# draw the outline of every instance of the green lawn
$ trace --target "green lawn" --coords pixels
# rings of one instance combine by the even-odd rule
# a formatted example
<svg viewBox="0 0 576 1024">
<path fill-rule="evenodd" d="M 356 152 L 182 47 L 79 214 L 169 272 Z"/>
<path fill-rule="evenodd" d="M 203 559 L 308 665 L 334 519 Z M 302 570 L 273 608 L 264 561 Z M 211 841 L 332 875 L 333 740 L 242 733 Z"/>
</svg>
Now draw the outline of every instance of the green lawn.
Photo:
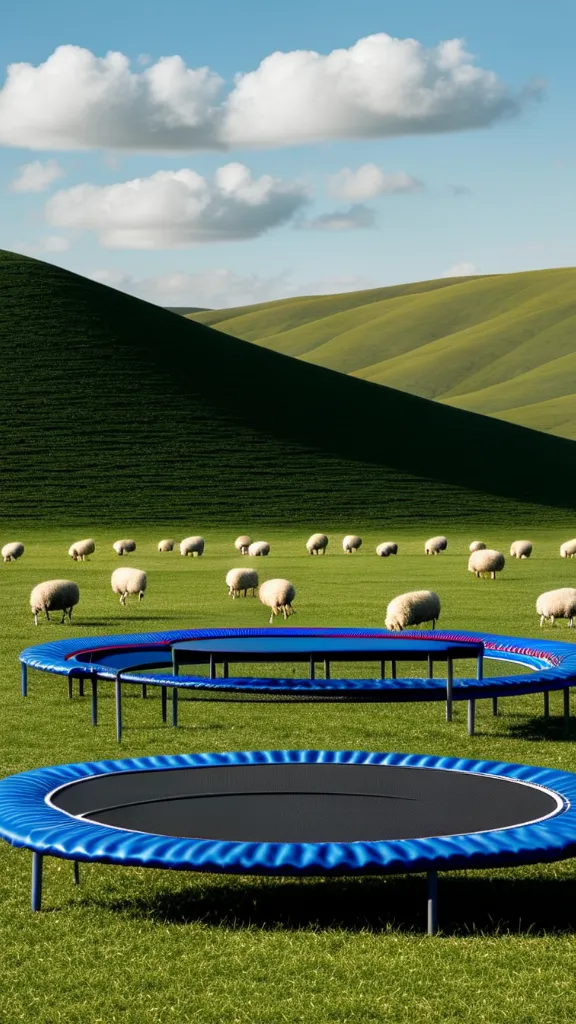
<svg viewBox="0 0 576 1024">
<path fill-rule="evenodd" d="M 96 865 L 83 866 L 81 888 L 74 888 L 70 863 L 47 860 L 42 914 L 30 913 L 30 853 L 0 844 L 0 1020 L 56 1024 L 150 1024 L 174 1022 L 261 1024 L 407 1022 L 421 1021 L 543 1024 L 574 1021 L 574 982 L 576 868 L 573 862 L 508 871 L 449 875 L 440 878 L 440 936 L 426 938 L 424 877 L 336 881 L 218 877 Z M 27 550 L 20 563 L 0 565 L 3 612 L 0 675 L 3 774 L 51 763 L 163 753 L 289 747 L 389 750 L 517 761 L 576 770 L 575 732 L 567 741 L 561 728 L 561 694 L 551 695 L 552 719 L 542 719 L 542 695 L 501 701 L 502 716 L 493 718 L 489 701 L 478 704 L 478 735 L 467 737 L 464 704 L 457 704 L 454 723 L 446 725 L 442 704 L 393 706 L 182 700 L 179 730 L 161 724 L 157 695 L 143 701 L 136 691 L 125 700 L 126 732 L 120 749 L 114 741 L 113 700 L 103 685 L 99 727 L 91 728 L 88 698 L 67 700 L 64 679 L 30 672 L 30 698 L 20 698 L 18 652 L 26 646 L 57 637 L 204 626 L 265 625 L 268 614 L 258 600 L 228 600 L 224 580 L 227 569 L 244 561 L 233 550 L 234 531 L 205 531 L 206 554 L 195 560 L 155 552 L 166 527 L 136 529 L 137 552 L 120 562 L 110 545 L 127 530 L 96 530 L 97 551 L 85 565 L 67 558 L 68 545 L 86 530 L 6 529 L 2 540 L 23 539 Z M 305 551 L 306 531 L 261 530 L 258 534 L 272 544 L 271 556 L 252 562 L 263 578 L 286 575 L 297 587 L 295 625 L 382 625 L 388 599 L 406 590 L 427 586 L 438 591 L 444 607 L 439 625 L 538 636 L 535 599 L 543 590 L 575 583 L 576 564 L 559 558 L 558 545 L 575 532 L 568 516 L 564 529 L 475 529 L 466 535 L 448 530 L 449 552 L 435 558 L 424 557 L 422 530 L 364 532 L 361 551 L 352 557 L 341 554 L 340 534 L 332 534 L 326 558 L 310 558 Z M 76 579 L 82 591 L 72 628 L 54 622 L 34 628 L 27 601 L 33 584 L 55 576 Z M 468 541 L 480 538 L 506 553 L 516 536 L 529 536 L 536 546 L 531 561 L 510 560 L 498 581 L 477 581 L 466 570 Z M 124 563 L 148 570 L 149 584 L 145 602 L 122 609 L 109 586 L 110 571 Z M 374 545 L 385 538 L 399 541 L 397 558 L 376 559 Z M 556 638 L 572 639 L 564 622 L 553 631 Z"/>
</svg>

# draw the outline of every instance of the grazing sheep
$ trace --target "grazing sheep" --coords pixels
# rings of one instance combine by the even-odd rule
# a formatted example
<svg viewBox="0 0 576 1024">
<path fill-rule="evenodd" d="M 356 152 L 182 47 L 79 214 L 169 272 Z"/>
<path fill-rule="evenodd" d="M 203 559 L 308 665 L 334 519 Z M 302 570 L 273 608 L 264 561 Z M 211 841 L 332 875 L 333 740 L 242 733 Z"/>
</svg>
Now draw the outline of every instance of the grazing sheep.
<svg viewBox="0 0 576 1024">
<path fill-rule="evenodd" d="M 388 557 L 391 555 L 396 555 L 398 551 L 398 547 L 397 543 L 393 542 L 383 542 L 376 547 L 376 554 L 381 557 Z"/>
<path fill-rule="evenodd" d="M 251 536 L 247 535 L 240 535 L 235 541 L 234 545 L 237 551 L 244 555 L 248 554 L 248 550 L 252 542 Z"/>
<path fill-rule="evenodd" d="M 306 543 L 306 547 L 310 555 L 325 555 L 326 549 L 328 545 L 328 538 L 325 534 L 319 533 L 315 533 L 310 537 Z"/>
<path fill-rule="evenodd" d="M 246 598 L 248 590 L 252 590 L 252 596 L 255 597 L 259 582 L 258 574 L 255 570 L 251 570 L 246 568 L 236 568 L 229 570 L 226 576 L 226 584 L 229 589 L 229 595 L 234 599 L 242 594 Z"/>
<path fill-rule="evenodd" d="M 248 550 L 248 556 L 267 556 L 270 551 L 270 544 L 264 541 L 258 541 L 250 544 Z"/>
<path fill-rule="evenodd" d="M 572 539 L 562 544 L 560 548 L 560 553 L 561 557 L 568 558 L 568 557 L 572 558 L 576 553 L 576 539 Z"/>
<path fill-rule="evenodd" d="M 576 589 L 572 588 L 561 588 L 541 594 L 538 598 L 536 604 L 536 609 L 537 613 L 540 617 L 540 627 L 542 627 L 545 621 L 548 619 L 553 627 L 556 618 L 567 618 L 569 627 L 573 627 L 576 614 Z"/>
<path fill-rule="evenodd" d="M 490 574 L 493 581 L 496 577 L 496 572 L 502 571 L 505 565 L 505 558 L 503 554 L 493 549 L 484 549 L 472 553 L 469 559 L 468 566 L 468 571 L 473 572 L 478 579 L 483 574 Z"/>
<path fill-rule="evenodd" d="M 362 544 L 362 540 L 359 536 L 355 535 L 348 535 L 344 537 L 342 544 L 345 553 L 353 553 L 359 549 Z"/>
<path fill-rule="evenodd" d="M 438 536 L 431 538 L 425 542 L 425 555 L 435 555 L 447 549 L 448 543 L 447 538 L 443 536 Z"/>
<path fill-rule="evenodd" d="M 486 544 L 481 541 L 472 541 L 469 547 L 469 551 L 472 553 L 476 551 L 482 550 L 486 550 Z"/>
<path fill-rule="evenodd" d="M 20 542 L 10 542 L 3 546 L 1 550 L 1 554 L 4 562 L 9 562 L 14 561 L 21 557 L 25 550 L 24 545 Z"/>
<path fill-rule="evenodd" d="M 264 582 L 260 587 L 259 592 L 260 601 L 266 606 L 271 608 L 271 615 L 269 621 L 271 624 L 275 616 L 282 612 L 285 620 L 290 615 L 295 613 L 292 605 L 296 592 L 294 585 L 290 581 L 283 579 L 273 579 Z"/>
<path fill-rule="evenodd" d="M 185 556 L 200 557 L 203 553 L 205 545 L 204 539 L 200 536 L 191 536 L 184 539 L 180 544 L 180 555 Z"/>
<path fill-rule="evenodd" d="M 138 595 L 138 600 L 142 601 L 147 585 L 147 573 L 141 570 L 125 567 L 117 568 L 112 574 L 111 579 L 111 584 L 113 592 L 120 595 L 120 603 L 125 607 L 128 595 Z"/>
<path fill-rule="evenodd" d="M 410 626 L 414 626 L 431 621 L 433 630 L 440 615 L 441 608 L 439 596 L 434 592 L 426 590 L 404 593 L 396 597 L 387 605 L 385 624 L 387 630 L 400 631 Z"/>
<path fill-rule="evenodd" d="M 510 556 L 517 558 L 529 558 L 533 550 L 533 546 L 531 542 L 526 540 L 519 540 L 512 542 L 510 550 Z"/>
<path fill-rule="evenodd" d="M 43 582 L 34 587 L 30 596 L 30 603 L 35 625 L 38 625 L 38 615 L 44 610 L 47 621 L 50 621 L 49 611 L 63 611 L 63 616 L 60 624 L 64 623 L 67 614 L 71 623 L 72 608 L 78 604 L 80 595 L 78 586 L 74 581 L 57 579 Z"/>
<path fill-rule="evenodd" d="M 69 549 L 68 554 L 74 560 L 80 560 L 85 561 L 87 555 L 92 554 L 95 550 L 95 543 L 93 539 L 85 539 L 73 543 Z"/>
<path fill-rule="evenodd" d="M 174 548 L 176 543 L 174 539 L 162 539 L 158 544 L 158 552 L 171 552 Z"/>
<path fill-rule="evenodd" d="M 132 552 L 136 550 L 136 542 L 132 539 L 121 539 L 113 543 L 113 548 L 119 556 L 123 556 L 124 554 Z"/>
</svg>

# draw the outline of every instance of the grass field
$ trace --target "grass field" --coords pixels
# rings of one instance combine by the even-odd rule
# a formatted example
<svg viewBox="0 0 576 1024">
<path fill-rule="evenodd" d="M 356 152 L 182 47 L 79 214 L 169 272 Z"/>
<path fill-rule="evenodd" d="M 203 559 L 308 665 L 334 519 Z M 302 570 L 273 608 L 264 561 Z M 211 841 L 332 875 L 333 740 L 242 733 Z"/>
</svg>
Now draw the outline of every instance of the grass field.
<svg viewBox="0 0 576 1024">
<path fill-rule="evenodd" d="M 248 1024 L 408 1024 L 425 1019 L 433 1024 L 567 1024 L 574 1020 L 574 983 L 576 867 L 570 862 L 514 870 L 448 875 L 440 879 L 440 936 L 431 940 L 424 935 L 424 878 L 301 881 L 198 875 L 87 864 L 82 870 L 82 885 L 74 888 L 70 863 L 47 860 L 44 911 L 36 916 L 29 911 L 30 853 L 0 843 L 0 1020 L 41 1024 L 163 1024 L 167 1021 Z M 64 679 L 30 672 L 30 697 L 20 698 L 17 655 L 25 646 L 57 637 L 202 626 L 265 625 L 268 614 L 257 600 L 228 600 L 223 579 L 228 568 L 241 563 L 233 548 L 234 530 L 206 530 L 206 555 L 194 560 L 155 551 L 166 525 L 136 529 L 137 552 L 121 562 L 110 547 L 125 525 L 94 530 L 98 550 L 87 563 L 73 563 L 66 554 L 75 532 L 43 526 L 20 531 L 27 550 L 21 562 L 0 566 L 3 610 L 0 651 L 2 726 L 1 774 L 52 763 L 161 753 L 294 747 L 389 750 L 517 761 L 576 771 L 575 731 L 567 742 L 561 723 L 561 694 L 551 695 L 552 719 L 543 720 L 541 695 L 501 701 L 502 717 L 493 718 L 489 702 L 478 703 L 478 735 L 467 737 L 464 704 L 457 704 L 454 723 L 446 725 L 442 704 L 393 706 L 244 703 L 182 700 L 179 730 L 161 724 L 158 697 L 126 696 L 126 732 L 120 749 L 114 741 L 113 700 L 103 684 L 99 728 L 91 729 L 88 698 L 67 700 Z M 562 527 L 529 530 L 535 553 L 528 562 L 511 560 L 497 581 L 477 581 L 465 570 L 471 533 L 446 524 L 450 549 L 438 558 L 425 558 L 421 528 L 394 530 L 401 551 L 396 558 L 377 559 L 373 548 L 389 532 L 354 526 L 365 539 L 360 553 L 347 557 L 340 553 L 341 534 L 332 535 L 326 558 L 310 558 L 305 551 L 306 530 L 273 528 L 265 532 L 272 555 L 253 563 L 262 578 L 285 575 L 296 584 L 296 625 L 382 625 L 387 600 L 404 590 L 427 586 L 438 591 L 444 604 L 440 625 L 538 636 L 534 601 L 542 590 L 575 583 L 576 565 L 558 556 L 559 543 L 575 532 L 569 515 Z M 57 577 L 77 579 L 82 595 L 71 629 L 53 622 L 33 627 L 28 594 L 37 581 Z M 110 572 L 124 561 L 147 570 L 150 584 L 144 601 L 122 610 L 109 585 Z M 506 553 L 514 536 L 526 534 L 527 521 L 517 520 L 517 528 L 485 526 L 483 540 Z M 564 622 L 553 631 L 557 639 L 572 640 Z"/>
<path fill-rule="evenodd" d="M 574 439 L 576 435 L 576 354 L 573 347 L 576 321 L 576 268 L 564 268 L 513 274 L 447 279 L 338 295 L 294 298 L 253 306 L 188 314 L 191 319 L 283 354 L 450 405 Z"/>
</svg>

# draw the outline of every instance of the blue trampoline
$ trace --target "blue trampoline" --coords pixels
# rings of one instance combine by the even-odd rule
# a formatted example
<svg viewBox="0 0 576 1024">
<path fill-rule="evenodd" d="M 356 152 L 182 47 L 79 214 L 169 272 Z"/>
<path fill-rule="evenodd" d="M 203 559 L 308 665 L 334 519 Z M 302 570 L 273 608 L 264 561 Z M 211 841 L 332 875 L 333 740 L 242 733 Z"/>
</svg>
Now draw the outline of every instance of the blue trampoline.
<svg viewBox="0 0 576 1024">
<path fill-rule="evenodd" d="M 74 861 L 74 879 L 79 882 L 79 861 L 207 872 L 266 875 L 379 875 L 425 871 L 428 878 L 428 932 L 437 929 L 437 872 L 469 868 L 493 868 L 560 860 L 576 856 L 576 774 L 523 765 L 419 755 L 341 751 L 284 750 L 162 756 L 51 766 L 11 776 L 0 781 L 0 836 L 15 846 L 32 850 L 32 910 L 41 909 L 43 857 L 47 855 Z"/>
<path fill-rule="evenodd" d="M 178 692 L 207 692 L 214 696 L 236 695 L 298 699 L 395 702 L 445 700 L 447 721 L 452 719 L 454 700 L 468 701 L 468 734 L 474 734 L 476 699 L 492 698 L 496 714 L 498 697 L 543 692 L 545 714 L 549 713 L 549 691 L 563 690 L 565 723 L 569 720 L 569 688 L 576 683 L 576 646 L 562 641 L 536 640 L 464 631 L 407 631 L 400 634 L 374 629 L 344 628 L 289 628 L 282 629 L 201 629 L 53 641 L 28 648 L 20 654 L 23 696 L 28 693 L 27 668 L 67 676 L 70 696 L 74 677 L 81 687 L 89 680 L 92 690 L 92 721 L 97 724 L 98 680 L 115 682 L 117 740 L 121 739 L 123 725 L 122 686 L 140 684 L 145 696 L 147 686 L 160 687 L 163 722 L 167 720 L 167 692 L 172 691 L 172 725 L 178 725 Z M 230 664 L 304 661 L 309 665 L 309 676 L 302 678 L 229 675 Z M 375 678 L 332 678 L 332 662 L 357 661 L 377 663 Z M 514 663 L 530 672 L 484 678 L 483 657 Z M 423 678 L 396 678 L 396 663 L 420 661 L 428 666 Z M 475 677 L 454 678 L 454 661 L 470 657 L 476 664 Z M 186 666 L 208 665 L 210 676 L 180 672 Z M 446 676 L 434 677 L 434 667 L 438 663 L 446 664 Z M 323 677 L 317 677 L 317 663 L 323 665 Z M 391 664 L 391 677 L 386 677 L 386 665 Z"/>
</svg>

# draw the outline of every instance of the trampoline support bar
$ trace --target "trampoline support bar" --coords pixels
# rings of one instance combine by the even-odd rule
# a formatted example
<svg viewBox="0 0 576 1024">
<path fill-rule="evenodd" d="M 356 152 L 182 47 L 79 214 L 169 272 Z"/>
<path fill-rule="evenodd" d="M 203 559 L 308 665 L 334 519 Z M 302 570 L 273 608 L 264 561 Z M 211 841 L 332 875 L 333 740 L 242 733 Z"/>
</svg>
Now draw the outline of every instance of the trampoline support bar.
<svg viewBox="0 0 576 1024">
<path fill-rule="evenodd" d="M 78 886 L 80 884 L 80 880 L 79 865 L 78 861 L 73 861 L 73 883 Z"/>
<path fill-rule="evenodd" d="M 121 742 L 122 734 L 122 703 L 121 680 L 121 673 L 120 671 L 116 674 L 115 683 L 115 700 L 116 722 L 116 736 L 117 742 Z"/>
<path fill-rule="evenodd" d="M 21 662 L 21 692 L 23 697 L 27 697 L 28 693 L 27 684 L 27 665 L 23 662 Z"/>
<path fill-rule="evenodd" d="M 435 935 L 438 928 L 438 878 L 436 870 L 430 870 L 427 874 L 427 932 L 429 936 Z"/>
<path fill-rule="evenodd" d="M 98 694 L 97 687 L 98 677 L 96 672 L 93 672 L 90 677 L 91 681 L 91 719 L 93 728 L 98 725 L 98 707 L 97 700 Z"/>
<path fill-rule="evenodd" d="M 32 880 L 31 907 L 32 911 L 40 911 L 42 898 L 42 879 L 43 855 L 33 850 L 32 857 Z"/>
<path fill-rule="evenodd" d="M 453 719 L 453 660 L 449 654 L 447 657 L 447 675 L 446 698 L 446 721 L 450 723 Z"/>
</svg>

